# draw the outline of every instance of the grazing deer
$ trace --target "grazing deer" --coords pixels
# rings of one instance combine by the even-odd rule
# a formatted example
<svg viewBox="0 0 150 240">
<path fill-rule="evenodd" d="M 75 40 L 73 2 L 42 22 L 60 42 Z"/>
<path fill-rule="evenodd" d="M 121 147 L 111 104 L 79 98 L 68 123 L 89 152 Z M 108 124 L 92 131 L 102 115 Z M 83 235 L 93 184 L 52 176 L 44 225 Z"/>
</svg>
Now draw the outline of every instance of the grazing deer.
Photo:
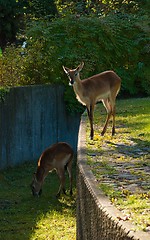
<svg viewBox="0 0 150 240">
<path fill-rule="evenodd" d="M 77 68 L 73 70 L 63 66 L 64 71 L 67 75 L 69 79 L 69 85 L 73 85 L 73 88 L 77 98 L 79 102 L 86 106 L 90 123 L 91 130 L 90 135 L 90 136 L 92 140 L 94 135 L 93 122 L 93 117 L 95 104 L 99 101 L 102 101 L 104 106 L 105 107 L 107 112 L 107 116 L 104 127 L 101 133 L 102 137 L 105 134 L 109 120 L 111 116 L 113 117 L 112 128 L 112 135 L 116 134 L 115 133 L 115 103 L 116 97 L 120 89 L 121 84 L 121 80 L 120 78 L 115 72 L 111 71 L 106 71 L 88 78 L 83 80 L 80 79 L 80 75 L 79 74 L 82 69 L 84 65 L 83 61 Z"/>
<path fill-rule="evenodd" d="M 69 174 L 70 182 L 70 195 L 72 195 L 72 165 L 73 155 L 73 150 L 70 145 L 64 142 L 60 142 L 55 144 L 54 144 L 45 150 L 41 155 L 38 161 L 37 171 L 34 175 L 31 185 L 32 195 L 37 196 L 41 195 L 42 191 L 42 187 L 44 180 L 48 174 L 48 173 L 54 169 L 56 170 L 60 180 L 60 186 L 58 191 L 57 196 L 59 196 L 61 191 L 61 189 L 65 195 L 65 169 L 66 167 Z"/>
</svg>

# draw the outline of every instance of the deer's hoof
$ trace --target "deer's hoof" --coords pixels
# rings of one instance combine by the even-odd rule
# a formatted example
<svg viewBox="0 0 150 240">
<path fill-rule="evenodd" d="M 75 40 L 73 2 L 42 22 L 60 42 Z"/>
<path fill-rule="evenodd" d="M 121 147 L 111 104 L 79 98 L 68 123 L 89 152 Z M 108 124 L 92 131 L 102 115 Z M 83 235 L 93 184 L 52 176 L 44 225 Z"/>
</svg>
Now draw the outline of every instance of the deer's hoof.
<svg viewBox="0 0 150 240">
<path fill-rule="evenodd" d="M 116 135 L 115 134 L 115 131 L 112 131 L 112 136 Z"/>
</svg>

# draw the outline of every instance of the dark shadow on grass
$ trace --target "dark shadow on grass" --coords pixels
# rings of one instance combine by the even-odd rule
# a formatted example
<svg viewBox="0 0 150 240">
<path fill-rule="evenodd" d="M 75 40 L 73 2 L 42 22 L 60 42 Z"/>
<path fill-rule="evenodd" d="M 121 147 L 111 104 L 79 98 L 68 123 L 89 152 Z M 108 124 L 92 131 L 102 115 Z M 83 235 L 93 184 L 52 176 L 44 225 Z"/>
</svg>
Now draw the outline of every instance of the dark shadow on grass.
<svg viewBox="0 0 150 240">
<path fill-rule="evenodd" d="M 136 138 L 131 138 L 130 140 L 132 141 L 132 145 L 130 145 L 122 143 L 114 143 L 110 141 L 106 141 L 106 142 L 109 146 L 110 143 L 111 146 L 115 146 L 115 147 L 114 151 L 118 151 L 117 152 L 122 154 L 125 155 L 130 156 L 134 158 L 138 158 L 140 156 L 145 155 L 149 155 L 150 153 L 150 142 L 148 141 L 143 140 Z"/>
<path fill-rule="evenodd" d="M 87 154 L 92 157 L 101 156 L 107 157 L 105 159 L 110 158 L 108 159 L 114 158 L 114 159 L 120 156 L 123 156 L 125 160 L 126 163 L 128 160 L 131 161 L 131 159 L 136 159 L 137 161 L 143 157 L 143 161 L 150 159 L 150 142 L 146 140 L 141 139 L 142 136 L 143 138 L 143 134 L 140 134 L 139 137 L 135 138 L 133 138 L 133 137 L 128 140 L 132 141 L 129 143 L 123 143 L 120 138 L 120 141 L 116 142 L 109 140 L 108 141 L 106 140 L 102 141 L 102 148 L 101 145 L 101 140 L 97 140 L 99 141 L 99 148 L 90 149 L 90 152 L 87 148 Z M 94 162 L 90 164 L 98 164 L 97 160 L 93 158 Z M 104 143 L 105 141 L 105 145 Z"/>
</svg>

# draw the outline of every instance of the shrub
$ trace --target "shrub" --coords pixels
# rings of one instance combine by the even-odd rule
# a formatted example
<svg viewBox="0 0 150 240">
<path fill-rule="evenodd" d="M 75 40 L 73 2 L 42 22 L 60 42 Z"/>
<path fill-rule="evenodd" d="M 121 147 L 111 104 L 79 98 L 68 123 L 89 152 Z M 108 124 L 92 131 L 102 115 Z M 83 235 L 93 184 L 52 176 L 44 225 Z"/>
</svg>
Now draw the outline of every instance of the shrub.
<svg viewBox="0 0 150 240">
<path fill-rule="evenodd" d="M 8 47 L 7 47 L 5 51 L 0 57 L 0 87 L 11 86 L 16 86 L 20 84 L 22 80 L 21 67 L 22 69 L 22 61 L 19 49 L 12 45 Z"/>
<path fill-rule="evenodd" d="M 63 18 L 58 18 L 52 22 L 44 21 L 36 21 L 31 25 L 29 27 L 27 33 L 27 47 L 24 51 L 22 58 L 17 49 L 19 55 L 15 55 L 14 63 L 15 61 L 14 73 L 17 77 L 17 84 L 48 84 L 46 83 L 64 84 L 66 88 L 65 98 L 69 111 L 82 111 L 80 104 L 76 104 L 75 96 L 72 90 L 68 88 L 68 81 L 62 69 L 62 65 L 72 68 L 76 67 L 81 61 L 85 61 L 85 66 L 81 74 L 81 78 L 85 78 L 96 73 L 111 69 L 117 72 L 122 79 L 121 96 L 129 95 L 131 96 L 149 94 L 150 85 L 148 88 L 149 83 L 148 54 L 149 38 L 146 30 L 147 24 L 147 18 L 144 16 L 136 17 L 132 15 L 119 13 L 103 17 L 95 17 L 70 15 Z M 10 53 L 13 51 L 9 49 Z"/>
</svg>

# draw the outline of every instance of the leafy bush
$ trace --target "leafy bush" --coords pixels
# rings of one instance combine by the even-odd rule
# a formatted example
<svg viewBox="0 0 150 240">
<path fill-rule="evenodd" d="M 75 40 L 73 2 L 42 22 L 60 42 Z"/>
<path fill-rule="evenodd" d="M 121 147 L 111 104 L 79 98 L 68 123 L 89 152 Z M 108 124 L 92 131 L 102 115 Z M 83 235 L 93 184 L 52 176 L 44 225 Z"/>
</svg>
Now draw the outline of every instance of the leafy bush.
<svg viewBox="0 0 150 240">
<path fill-rule="evenodd" d="M 75 94 L 74 96 L 73 90 L 68 89 L 68 81 L 66 76 L 62 69 L 62 65 L 72 68 L 76 67 L 81 61 L 85 61 L 85 66 L 81 74 L 81 79 L 106 70 L 111 69 L 117 72 L 122 79 L 122 85 L 121 92 L 122 96 L 127 95 L 133 96 L 141 94 L 149 94 L 150 85 L 148 77 L 149 75 L 148 65 L 149 43 L 149 39 L 147 31 L 147 25 L 148 19 L 144 16 L 136 17 L 131 15 L 118 13 L 103 17 L 94 17 L 69 15 L 63 18 L 58 18 L 52 22 L 44 21 L 36 21 L 28 28 L 27 35 L 27 46 L 22 57 L 17 55 L 15 57 L 20 67 L 16 65 L 19 76 L 19 80 L 18 84 L 33 84 L 60 83 L 66 85 L 65 101 L 66 99 L 69 111 L 81 111 L 80 105 L 76 105 Z"/>
<path fill-rule="evenodd" d="M 115 70 L 122 77 L 122 93 L 127 93 L 131 95 L 137 94 L 140 92 L 144 93 L 145 89 L 145 81 L 147 86 L 148 72 L 148 48 L 148 44 L 149 40 L 147 32 L 142 28 L 140 22 L 147 24 L 146 18 L 142 17 L 138 18 L 131 15 L 123 14 L 120 13 L 101 18 L 93 17 L 83 17 L 69 16 L 62 19 L 56 19 L 53 23 L 45 22 L 35 22 L 29 29 L 28 34 L 30 47 L 29 48 L 27 57 L 28 59 L 27 63 L 32 62 L 34 71 L 34 73 L 31 77 L 36 82 L 56 82 L 54 83 L 63 82 L 65 85 L 67 80 L 62 69 L 62 65 L 70 67 L 76 67 L 81 61 L 85 61 L 85 66 L 83 71 L 84 77 L 109 69 Z M 26 70 L 26 75 L 30 77 L 31 65 L 27 65 Z"/>
<path fill-rule="evenodd" d="M 8 87 L 20 85 L 23 77 L 21 73 L 22 69 L 22 59 L 19 48 L 15 48 L 17 47 L 13 46 L 14 45 L 7 47 L 5 51 L 0 57 L 0 87 L 10 86 Z"/>
</svg>

